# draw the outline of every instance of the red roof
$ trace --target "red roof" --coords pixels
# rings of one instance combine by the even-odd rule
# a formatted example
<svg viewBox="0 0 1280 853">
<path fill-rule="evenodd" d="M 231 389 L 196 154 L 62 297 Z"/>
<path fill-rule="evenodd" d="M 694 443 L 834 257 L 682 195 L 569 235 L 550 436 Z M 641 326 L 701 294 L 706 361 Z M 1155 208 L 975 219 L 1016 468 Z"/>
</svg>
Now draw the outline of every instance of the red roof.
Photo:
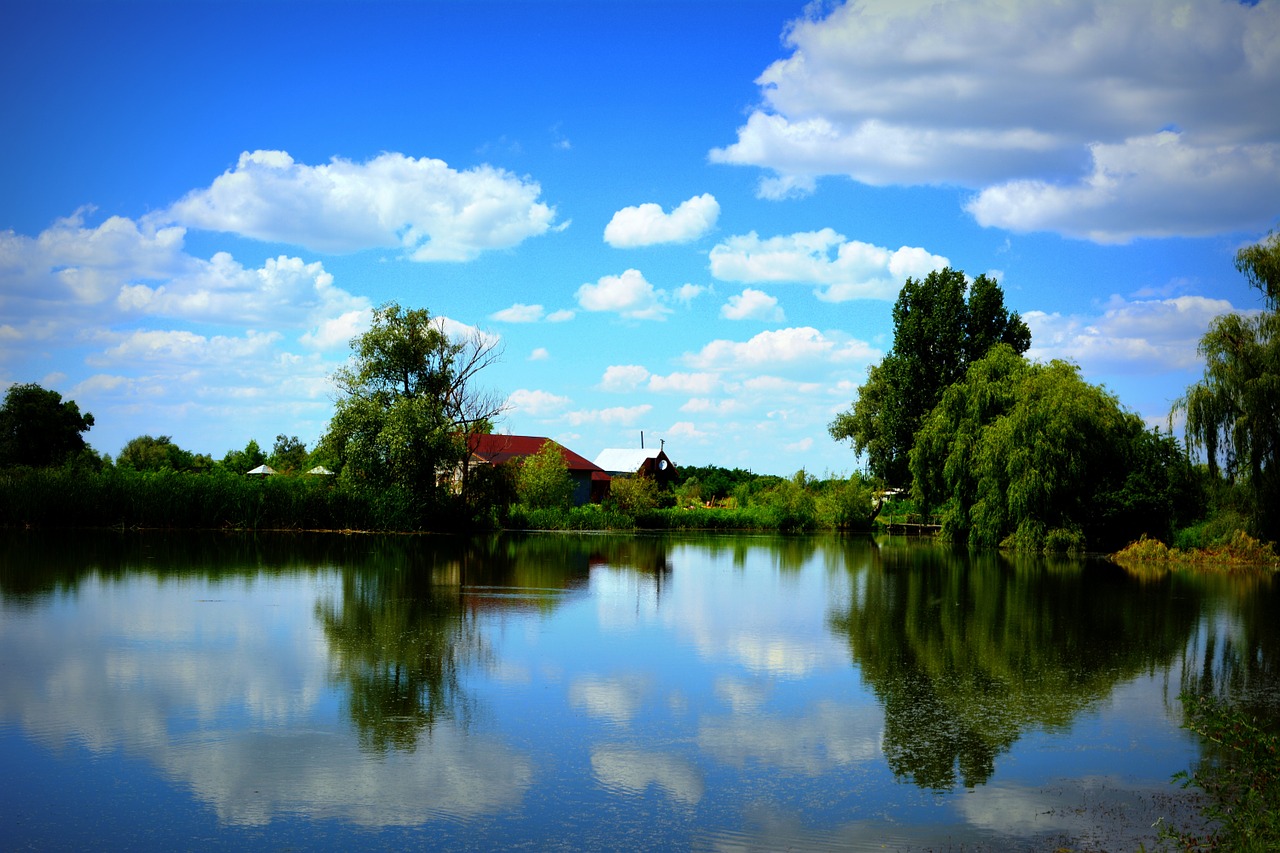
<svg viewBox="0 0 1280 853">
<path fill-rule="evenodd" d="M 514 458 L 529 456 L 537 453 L 549 439 L 544 437 L 491 434 L 474 434 L 469 437 L 469 444 L 473 454 L 494 465 L 501 465 Z M 557 443 L 558 447 L 570 470 L 593 472 L 593 479 L 599 479 L 594 475 L 605 472 L 592 462 Z"/>
</svg>

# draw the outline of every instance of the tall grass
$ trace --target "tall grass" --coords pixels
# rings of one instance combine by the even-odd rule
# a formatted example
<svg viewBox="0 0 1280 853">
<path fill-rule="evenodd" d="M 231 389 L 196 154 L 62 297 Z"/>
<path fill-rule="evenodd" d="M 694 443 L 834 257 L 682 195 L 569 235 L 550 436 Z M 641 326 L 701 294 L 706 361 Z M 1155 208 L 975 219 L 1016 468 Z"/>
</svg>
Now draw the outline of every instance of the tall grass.
<svg viewBox="0 0 1280 853">
<path fill-rule="evenodd" d="M 113 528 L 291 530 L 314 529 L 416 529 L 424 526 L 414 506 L 395 491 L 369 490 L 340 486 L 327 477 L 250 477 L 219 473 L 139 472 L 127 469 L 110 469 L 98 472 L 64 468 L 60 469 L 14 469 L 0 472 L 0 525 L 43 528 Z"/>
</svg>

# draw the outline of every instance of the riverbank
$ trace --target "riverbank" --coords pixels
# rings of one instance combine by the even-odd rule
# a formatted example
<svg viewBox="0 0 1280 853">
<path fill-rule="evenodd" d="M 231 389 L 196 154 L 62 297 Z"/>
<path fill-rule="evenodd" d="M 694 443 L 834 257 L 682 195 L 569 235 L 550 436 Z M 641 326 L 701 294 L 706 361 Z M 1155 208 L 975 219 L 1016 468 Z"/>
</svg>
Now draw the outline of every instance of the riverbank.
<svg viewBox="0 0 1280 853">
<path fill-rule="evenodd" d="M 1143 537 L 1110 556 L 1114 561 L 1125 567 L 1160 567 L 1172 569 L 1194 568 L 1227 571 L 1263 568 L 1280 571 L 1280 558 L 1272 544 L 1260 541 L 1237 529 L 1226 543 L 1199 548 L 1187 549 L 1171 548 L 1158 540 Z"/>
</svg>

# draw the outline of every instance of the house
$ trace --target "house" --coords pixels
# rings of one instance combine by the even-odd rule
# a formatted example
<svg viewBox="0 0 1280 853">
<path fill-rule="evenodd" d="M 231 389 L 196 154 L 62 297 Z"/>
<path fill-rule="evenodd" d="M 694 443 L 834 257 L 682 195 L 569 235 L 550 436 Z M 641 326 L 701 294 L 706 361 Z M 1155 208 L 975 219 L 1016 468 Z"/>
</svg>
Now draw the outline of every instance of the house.
<svg viewBox="0 0 1280 853">
<path fill-rule="evenodd" d="M 657 449 L 627 449 L 623 448 L 605 449 L 596 457 L 595 464 L 611 476 L 641 476 L 653 479 L 662 487 L 674 482 L 679 478 L 678 470 L 661 447 Z"/>
<path fill-rule="evenodd" d="M 544 437 L 490 434 L 474 434 L 468 437 L 472 463 L 500 466 L 514 460 L 537 454 L 550 439 Z M 573 504 L 600 503 L 608 494 L 610 477 L 606 472 L 586 458 L 556 443 L 566 463 L 570 475 L 574 482 Z"/>
</svg>

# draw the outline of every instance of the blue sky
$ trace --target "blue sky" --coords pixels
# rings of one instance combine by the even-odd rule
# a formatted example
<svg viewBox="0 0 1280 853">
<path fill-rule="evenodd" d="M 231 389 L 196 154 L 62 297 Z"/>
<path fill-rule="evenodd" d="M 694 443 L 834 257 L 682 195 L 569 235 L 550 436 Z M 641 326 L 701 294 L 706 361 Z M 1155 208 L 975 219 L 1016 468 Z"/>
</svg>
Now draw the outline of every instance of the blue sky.
<svg viewBox="0 0 1280 853">
<path fill-rule="evenodd" d="M 185 448 L 215 455 L 284 433 L 315 444 L 333 411 L 332 374 L 376 305 L 392 300 L 497 337 L 505 356 L 483 379 L 510 400 L 501 431 L 551 436 L 583 455 L 662 440 L 676 464 L 742 466 L 760 473 L 849 473 L 859 461 L 825 429 L 892 342 L 891 305 L 904 279 L 943 265 L 996 276 L 1033 331 L 1032 358 L 1067 358 L 1155 425 L 1202 368 L 1195 344 L 1214 315 L 1262 306 L 1232 265 L 1237 248 L 1262 238 L 1280 218 L 1280 2 L 1062 0 L 1055 3 L 975 2 L 409 2 L 11 3 L 0 9 L 0 148 L 0 385 L 38 381 L 95 414 L 89 443 L 112 456 L 135 435 L 168 435 Z"/>
</svg>

